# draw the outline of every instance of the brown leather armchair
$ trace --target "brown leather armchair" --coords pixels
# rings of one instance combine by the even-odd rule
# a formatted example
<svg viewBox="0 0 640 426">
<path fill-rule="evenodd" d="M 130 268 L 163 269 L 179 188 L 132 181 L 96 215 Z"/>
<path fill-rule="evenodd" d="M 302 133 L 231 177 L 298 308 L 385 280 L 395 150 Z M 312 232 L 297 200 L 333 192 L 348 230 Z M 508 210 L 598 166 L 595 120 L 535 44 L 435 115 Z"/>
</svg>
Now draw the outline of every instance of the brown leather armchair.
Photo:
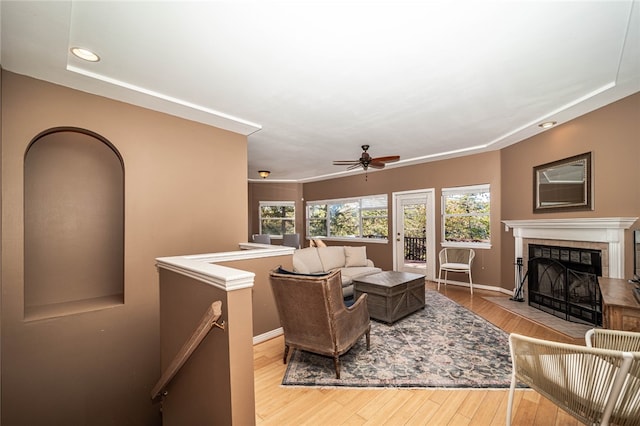
<svg viewBox="0 0 640 426">
<path fill-rule="evenodd" d="M 340 379 L 340 370 L 339 357 L 346 352 L 364 335 L 366 336 L 366 348 L 370 350 L 370 320 L 366 300 L 367 294 L 362 294 L 352 306 L 346 307 L 343 300 L 340 270 L 320 275 L 309 275 L 293 273 L 277 268 L 270 272 L 270 281 L 284 334 L 285 344 L 283 362 L 287 363 L 288 351 L 292 347 L 319 354 L 333 357 L 336 374 L 336 378 Z"/>
</svg>

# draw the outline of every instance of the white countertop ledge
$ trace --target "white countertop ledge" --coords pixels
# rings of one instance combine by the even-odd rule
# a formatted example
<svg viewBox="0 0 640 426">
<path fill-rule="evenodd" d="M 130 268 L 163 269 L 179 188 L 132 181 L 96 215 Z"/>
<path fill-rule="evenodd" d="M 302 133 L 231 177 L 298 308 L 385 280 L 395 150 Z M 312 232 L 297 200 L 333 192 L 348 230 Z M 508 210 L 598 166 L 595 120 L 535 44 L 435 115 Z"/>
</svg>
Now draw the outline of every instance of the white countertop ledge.
<svg viewBox="0 0 640 426">
<path fill-rule="evenodd" d="M 230 291 L 253 287 L 255 273 L 216 264 L 222 262 L 287 255 L 293 253 L 294 249 L 290 247 L 272 246 L 250 243 L 241 243 L 240 247 L 244 249 L 238 251 L 164 257 L 156 258 L 156 264 L 157 268 L 169 270 L 219 288 L 225 291 Z"/>
</svg>

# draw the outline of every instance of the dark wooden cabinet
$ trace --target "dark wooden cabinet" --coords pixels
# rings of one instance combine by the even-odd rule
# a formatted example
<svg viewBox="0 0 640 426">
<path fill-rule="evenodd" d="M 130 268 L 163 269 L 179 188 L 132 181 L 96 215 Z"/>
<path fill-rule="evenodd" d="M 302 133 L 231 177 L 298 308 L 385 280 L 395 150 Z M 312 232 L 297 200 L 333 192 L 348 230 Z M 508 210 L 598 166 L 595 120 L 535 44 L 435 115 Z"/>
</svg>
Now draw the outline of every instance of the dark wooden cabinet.
<svg viewBox="0 0 640 426">
<path fill-rule="evenodd" d="M 633 293 L 635 286 L 626 280 L 600 277 L 598 279 L 602 296 L 603 327 L 607 329 L 640 332 L 640 306 Z"/>
</svg>

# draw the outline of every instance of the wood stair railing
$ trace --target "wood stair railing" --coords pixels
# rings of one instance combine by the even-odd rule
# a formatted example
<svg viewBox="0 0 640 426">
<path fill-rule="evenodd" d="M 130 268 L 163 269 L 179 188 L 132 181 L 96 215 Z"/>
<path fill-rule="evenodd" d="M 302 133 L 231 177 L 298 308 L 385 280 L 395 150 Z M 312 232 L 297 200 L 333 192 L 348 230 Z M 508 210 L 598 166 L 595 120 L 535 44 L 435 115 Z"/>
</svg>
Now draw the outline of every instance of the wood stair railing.
<svg viewBox="0 0 640 426">
<path fill-rule="evenodd" d="M 151 392 L 151 399 L 153 400 L 165 394 L 164 390 L 168 384 L 173 378 L 195 350 L 204 339 L 213 327 L 217 327 L 224 330 L 224 323 L 220 324 L 216 321 L 221 317 L 222 313 L 221 309 L 222 301 L 215 301 L 209 307 L 203 316 L 198 325 L 188 340 L 184 344 L 172 360 Z"/>
</svg>

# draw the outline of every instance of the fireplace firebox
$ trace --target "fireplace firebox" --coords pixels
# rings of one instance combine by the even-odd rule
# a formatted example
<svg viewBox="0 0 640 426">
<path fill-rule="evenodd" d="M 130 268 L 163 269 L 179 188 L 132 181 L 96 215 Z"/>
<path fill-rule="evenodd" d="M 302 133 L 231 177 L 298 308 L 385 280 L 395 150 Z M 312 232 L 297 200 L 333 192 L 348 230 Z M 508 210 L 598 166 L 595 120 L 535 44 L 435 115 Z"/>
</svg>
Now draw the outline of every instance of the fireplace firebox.
<svg viewBox="0 0 640 426">
<path fill-rule="evenodd" d="M 602 324 L 602 303 L 597 277 L 602 275 L 601 251 L 592 249 L 550 246 L 535 244 L 529 244 L 528 249 L 529 254 L 528 267 L 528 299 L 529 305 L 566 320 L 598 326 Z"/>
</svg>

